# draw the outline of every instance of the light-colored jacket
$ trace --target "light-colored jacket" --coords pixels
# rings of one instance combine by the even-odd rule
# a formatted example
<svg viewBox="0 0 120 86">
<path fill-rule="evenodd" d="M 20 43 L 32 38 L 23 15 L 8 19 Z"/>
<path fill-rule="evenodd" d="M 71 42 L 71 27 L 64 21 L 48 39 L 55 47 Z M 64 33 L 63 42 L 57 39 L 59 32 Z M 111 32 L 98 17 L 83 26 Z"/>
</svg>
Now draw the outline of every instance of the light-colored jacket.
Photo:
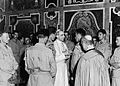
<svg viewBox="0 0 120 86">
<path fill-rule="evenodd" d="M 80 43 L 76 44 L 76 45 L 74 49 L 73 54 L 71 60 L 71 71 L 73 74 L 73 71 L 78 61 L 84 53 L 82 50 L 80 45 L 78 44 Z"/>
<path fill-rule="evenodd" d="M 112 49 L 110 44 L 106 41 L 102 42 L 99 42 L 97 43 L 95 48 L 101 52 L 104 56 L 106 60 L 109 60 L 111 55 L 112 55 Z"/>
<path fill-rule="evenodd" d="M 0 44 L 0 86 L 11 86 L 9 82 L 8 83 L 8 79 L 12 76 L 13 73 L 14 75 L 16 68 L 17 70 L 18 65 L 13 55 L 13 53 L 10 47 L 6 45 L 6 48 L 4 45 Z"/>
<path fill-rule="evenodd" d="M 33 46 L 27 49 L 26 54 L 24 60 L 25 58 L 25 61 L 26 71 L 30 74 L 28 82 L 28 86 L 52 86 L 54 85 L 54 81 L 53 78 L 55 77 L 57 69 L 56 68 L 56 64 L 52 51 L 43 44 L 39 43 L 35 44 L 35 46 Z"/>
</svg>

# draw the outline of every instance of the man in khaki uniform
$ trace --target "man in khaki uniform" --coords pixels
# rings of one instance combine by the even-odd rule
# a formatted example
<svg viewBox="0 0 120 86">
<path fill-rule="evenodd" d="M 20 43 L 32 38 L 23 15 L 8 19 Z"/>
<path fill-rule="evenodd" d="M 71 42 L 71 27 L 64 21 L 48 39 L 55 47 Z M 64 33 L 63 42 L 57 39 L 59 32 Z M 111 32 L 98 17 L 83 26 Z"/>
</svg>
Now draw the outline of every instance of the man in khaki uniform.
<svg viewBox="0 0 120 86">
<path fill-rule="evenodd" d="M 54 78 L 56 74 L 56 64 L 52 51 L 48 48 L 46 47 L 45 43 L 47 42 L 48 36 L 48 31 L 45 29 L 41 29 L 41 31 L 37 34 L 39 42 L 37 43 L 33 46 L 27 49 L 26 52 L 25 62 L 26 70 L 30 75 L 29 77 L 28 84 L 27 86 L 53 86 L 54 84 Z"/>
<path fill-rule="evenodd" d="M 98 35 L 99 41 L 96 45 L 96 49 L 100 51 L 104 56 L 107 61 L 109 60 L 112 53 L 111 45 L 109 44 L 105 38 L 106 38 L 106 31 L 104 29 L 100 29 L 98 32 Z"/>
<path fill-rule="evenodd" d="M 117 47 L 114 51 L 114 53 L 111 58 L 110 62 L 112 71 L 112 85 L 110 86 L 120 86 L 120 34 L 117 34 L 116 38 L 116 42 L 115 40 Z"/>
<path fill-rule="evenodd" d="M 11 48 L 13 52 L 13 54 L 15 58 L 15 59 L 18 63 L 19 65 L 20 61 L 20 52 L 21 44 L 19 40 L 18 39 L 18 32 L 16 31 L 13 32 L 13 37 L 9 42 L 8 44 Z"/>
</svg>

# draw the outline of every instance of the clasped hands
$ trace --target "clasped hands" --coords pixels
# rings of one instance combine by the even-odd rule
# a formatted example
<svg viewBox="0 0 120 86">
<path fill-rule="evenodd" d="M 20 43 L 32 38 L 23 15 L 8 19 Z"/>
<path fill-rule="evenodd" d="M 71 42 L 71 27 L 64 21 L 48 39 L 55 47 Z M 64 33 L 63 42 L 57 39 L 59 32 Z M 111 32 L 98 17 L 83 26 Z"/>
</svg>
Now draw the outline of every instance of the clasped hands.
<svg viewBox="0 0 120 86">
<path fill-rule="evenodd" d="M 65 54 L 66 59 L 70 58 L 70 56 L 72 53 L 72 51 L 68 50 L 70 51 L 66 50 L 64 52 L 63 50 L 64 56 Z"/>
</svg>

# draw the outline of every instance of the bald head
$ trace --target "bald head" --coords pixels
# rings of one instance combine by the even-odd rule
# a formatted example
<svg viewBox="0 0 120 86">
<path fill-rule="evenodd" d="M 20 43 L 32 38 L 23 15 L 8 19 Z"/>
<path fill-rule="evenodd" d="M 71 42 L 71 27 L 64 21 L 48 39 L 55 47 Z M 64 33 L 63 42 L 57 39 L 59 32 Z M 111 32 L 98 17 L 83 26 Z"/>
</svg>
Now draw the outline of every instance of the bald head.
<svg viewBox="0 0 120 86">
<path fill-rule="evenodd" d="M 89 49 L 95 47 L 93 45 L 93 41 L 91 36 L 89 35 L 87 35 L 83 37 L 81 41 L 82 46 L 85 51 L 87 51 Z"/>
<path fill-rule="evenodd" d="M 9 34 L 5 32 L 3 34 L 2 32 L 0 39 L 1 37 L 1 43 L 8 43 L 10 38 L 9 39 Z"/>
</svg>

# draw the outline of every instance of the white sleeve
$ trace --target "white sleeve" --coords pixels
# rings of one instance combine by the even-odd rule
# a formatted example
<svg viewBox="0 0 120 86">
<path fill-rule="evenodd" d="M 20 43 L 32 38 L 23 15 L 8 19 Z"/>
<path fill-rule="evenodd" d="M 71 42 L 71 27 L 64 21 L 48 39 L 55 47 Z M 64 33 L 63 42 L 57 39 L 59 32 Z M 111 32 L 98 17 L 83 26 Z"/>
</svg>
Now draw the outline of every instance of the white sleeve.
<svg viewBox="0 0 120 86">
<path fill-rule="evenodd" d="M 56 42 L 54 42 L 54 47 L 56 51 L 56 55 L 55 58 L 56 62 L 62 61 L 66 59 L 65 55 L 64 55 L 60 49 L 60 47 L 58 43 Z"/>
</svg>

